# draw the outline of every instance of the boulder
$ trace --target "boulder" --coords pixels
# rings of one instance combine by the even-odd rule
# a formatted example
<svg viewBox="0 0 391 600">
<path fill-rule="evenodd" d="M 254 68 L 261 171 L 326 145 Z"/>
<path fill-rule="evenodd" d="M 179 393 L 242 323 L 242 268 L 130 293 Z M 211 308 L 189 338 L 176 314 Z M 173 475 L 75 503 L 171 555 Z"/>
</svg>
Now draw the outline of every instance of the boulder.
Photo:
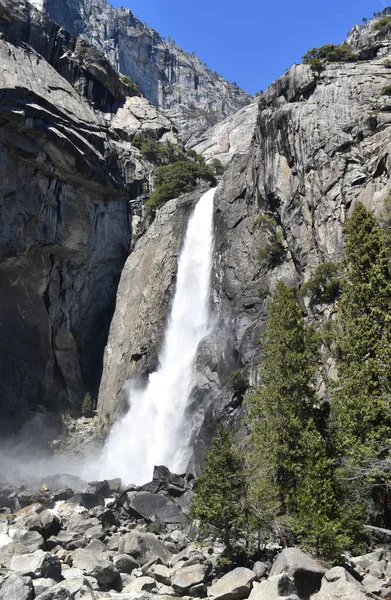
<svg viewBox="0 0 391 600">
<path fill-rule="evenodd" d="M 72 563 L 74 568 L 79 569 L 96 579 L 100 585 L 105 585 L 113 582 L 119 577 L 119 572 L 112 562 L 107 557 L 104 553 L 96 552 L 93 548 L 91 549 L 78 549 L 71 553 L 71 557 Z"/>
<path fill-rule="evenodd" d="M 149 569 L 147 574 L 154 578 L 158 582 L 171 587 L 171 570 L 167 566 L 159 564 L 154 564 Z"/>
<path fill-rule="evenodd" d="M 288 575 L 293 579 L 296 591 L 299 597 L 307 598 L 320 589 L 322 578 L 326 569 L 304 552 L 297 548 L 285 548 L 277 557 L 270 572 L 270 576 L 276 576 L 284 573 Z"/>
<path fill-rule="evenodd" d="M 75 494 L 72 498 L 68 500 L 68 504 L 82 506 L 88 510 L 89 510 L 97 506 L 105 506 L 105 498 L 96 494 L 90 493 L 84 492 L 86 493 L 79 493 Z"/>
<path fill-rule="evenodd" d="M 35 600 L 73 600 L 74 597 L 68 589 L 63 586 L 64 585 L 59 584 L 43 592 L 38 596 L 36 596 Z"/>
<path fill-rule="evenodd" d="M 130 575 L 134 569 L 139 568 L 139 563 L 131 556 L 127 554 L 120 554 L 114 558 L 113 564 L 120 573 L 125 573 Z"/>
<path fill-rule="evenodd" d="M 24 522 L 24 526 L 31 531 L 38 532 L 45 540 L 52 536 L 56 536 L 59 532 L 61 528 L 61 524 L 60 519 L 49 510 L 44 510 L 38 514 L 28 517 Z"/>
<path fill-rule="evenodd" d="M 5 581 L 0 590 L 0 600 L 33 600 L 34 596 L 35 596 L 32 581 L 30 577 L 23 577 L 19 575 L 11 573 Z"/>
<path fill-rule="evenodd" d="M 54 495 L 61 491 L 65 489 L 70 489 L 76 492 L 83 492 L 88 488 L 88 483 L 79 478 L 79 477 L 66 474 L 58 474 L 56 475 L 48 476 L 41 482 L 44 484 L 51 490 Z"/>
<path fill-rule="evenodd" d="M 23 552 L 20 552 L 20 554 L 25 554 L 35 552 L 35 551 L 44 547 L 44 539 L 38 532 L 34 531 L 29 531 L 25 529 L 20 529 L 15 532 L 13 540 L 13 543 L 19 546 L 20 544 L 23 548 Z"/>
<path fill-rule="evenodd" d="M 364 587 L 351 575 L 342 567 L 335 567 L 328 571 L 327 571 L 322 581 L 321 587 L 319 591 L 311 597 L 311 600 L 368 600 L 369 598 L 373 599 L 374 597 L 372 593 L 366 591 Z"/>
<path fill-rule="evenodd" d="M 256 577 L 255 573 L 249 569 L 242 567 L 238 567 L 226 574 L 208 589 L 208 597 L 217 600 L 241 600 L 248 598 L 254 581 Z"/>
<path fill-rule="evenodd" d="M 123 591 L 127 593 L 139 593 L 144 591 L 148 592 L 152 592 L 156 587 L 156 583 L 154 579 L 147 576 L 143 576 L 138 578 L 133 582 L 127 585 Z"/>
<path fill-rule="evenodd" d="M 35 596 L 38 596 L 45 591 L 52 587 L 56 585 L 56 582 L 52 579 L 42 578 L 38 578 L 33 580 L 33 584 Z"/>
<path fill-rule="evenodd" d="M 265 563 L 260 561 L 256 561 L 258 562 L 255 562 L 252 570 L 256 575 L 258 579 L 259 579 L 263 578 L 267 576 L 269 570 L 269 566 Z"/>
<path fill-rule="evenodd" d="M 173 556 L 163 542 L 158 539 L 155 535 L 138 531 L 134 531 L 129 533 L 125 534 L 120 542 L 119 549 L 120 553 L 128 554 L 132 556 L 142 565 L 144 565 L 148 562 L 153 560 L 160 559 L 163 564 L 167 564 Z"/>
<path fill-rule="evenodd" d="M 105 498 L 110 498 L 112 494 L 110 487 L 109 481 L 103 480 L 105 481 L 96 481 L 88 483 L 88 488 L 86 489 L 86 493 L 96 495 Z"/>
<path fill-rule="evenodd" d="M 171 582 L 173 589 L 181 595 L 187 594 L 190 590 L 196 586 L 201 586 L 205 584 L 206 578 L 211 569 L 211 563 L 205 563 L 201 564 L 199 563 L 187 565 L 186 563 L 175 570 L 171 578 Z"/>
<path fill-rule="evenodd" d="M 57 556 L 41 550 L 38 550 L 31 554 L 21 555 L 14 556 L 11 561 L 10 569 L 18 574 L 35 578 L 49 578 L 58 581 L 61 579 L 61 563 Z"/>
<path fill-rule="evenodd" d="M 186 517 L 175 503 L 165 496 L 148 492 L 137 492 L 128 494 L 128 499 L 126 505 L 128 512 L 133 516 L 137 518 L 142 518 L 148 521 L 153 521 L 158 520 L 165 524 L 184 525 L 187 523 Z"/>
<path fill-rule="evenodd" d="M 249 600 L 277 600 L 283 597 L 285 600 L 287 596 L 295 594 L 295 587 L 292 579 L 287 574 L 282 574 L 273 576 L 260 583 L 255 583 L 250 595 Z"/>
</svg>

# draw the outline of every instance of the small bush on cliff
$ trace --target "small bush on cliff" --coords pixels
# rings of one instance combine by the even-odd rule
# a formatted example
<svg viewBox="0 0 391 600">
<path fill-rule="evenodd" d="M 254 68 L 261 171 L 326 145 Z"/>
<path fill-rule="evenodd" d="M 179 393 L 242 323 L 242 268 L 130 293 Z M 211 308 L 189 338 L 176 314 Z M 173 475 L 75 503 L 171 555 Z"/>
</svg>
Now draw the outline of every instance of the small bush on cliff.
<svg viewBox="0 0 391 600">
<path fill-rule="evenodd" d="M 326 62 L 352 62 L 357 60 L 356 56 L 353 52 L 349 44 L 344 43 L 340 45 L 327 44 L 317 48 L 313 48 L 306 53 L 302 58 L 304 63 L 309 64 L 315 59 Z"/>
<path fill-rule="evenodd" d="M 284 259 L 286 252 L 282 228 L 278 224 L 275 218 L 271 215 L 263 214 L 265 215 L 260 215 L 256 218 L 255 225 L 263 234 L 261 246 L 258 251 L 258 258 L 262 265 L 267 268 L 273 268 L 279 265 Z"/>
<path fill-rule="evenodd" d="M 312 304 L 319 303 L 332 303 L 338 298 L 340 290 L 339 268 L 334 262 L 327 262 L 318 266 L 307 282 L 302 286 L 301 291 L 302 296 L 308 296 Z"/>
<path fill-rule="evenodd" d="M 93 414 L 93 404 L 92 399 L 90 393 L 87 393 L 84 398 L 82 404 L 81 412 L 84 417 L 91 417 Z"/>
<path fill-rule="evenodd" d="M 391 16 L 387 16 L 380 19 L 376 22 L 373 24 L 372 29 L 375 31 L 386 31 L 390 29 L 391 27 Z"/>
<path fill-rule="evenodd" d="M 181 147 L 170 143 L 165 144 L 161 144 L 155 139 L 148 135 L 136 135 L 132 141 L 132 145 L 138 148 L 143 156 L 150 162 L 160 165 L 166 165 L 181 160 L 185 160 L 185 154 Z"/>
<path fill-rule="evenodd" d="M 387 85 L 389 86 L 384 86 L 381 90 L 381 95 L 391 96 L 391 85 Z"/>
<path fill-rule="evenodd" d="M 210 166 L 214 171 L 216 175 L 223 175 L 224 173 L 224 167 L 220 160 L 216 158 L 211 161 Z"/>
<path fill-rule="evenodd" d="M 121 78 L 122 82 L 133 91 L 135 95 L 141 95 L 140 91 L 138 87 L 131 79 L 126 76 L 121 76 Z"/>
<path fill-rule="evenodd" d="M 197 181 L 201 179 L 208 182 L 212 185 L 216 185 L 216 180 L 212 170 L 209 166 L 189 161 L 180 160 L 170 165 L 163 166 L 156 169 L 154 176 L 154 181 L 155 189 L 146 203 L 148 209 L 154 209 L 160 206 L 169 200 L 175 198 L 184 193 L 189 192 L 195 189 L 197 185 Z"/>
<path fill-rule="evenodd" d="M 213 526 L 220 530 L 223 534 L 225 543 L 229 552 L 232 540 L 232 529 L 242 525 L 245 517 L 243 507 L 246 495 L 246 487 L 243 460 L 233 446 L 231 436 L 227 430 L 219 426 L 210 448 L 205 457 L 205 465 L 203 471 L 196 484 L 196 495 L 193 501 L 191 514 L 193 518 L 199 519 L 204 527 Z"/>
<path fill-rule="evenodd" d="M 244 394 L 245 394 L 249 387 L 249 382 L 248 378 L 244 375 L 242 371 L 238 369 L 232 372 L 229 378 L 228 386 L 229 390 L 239 398 L 243 398 Z"/>
</svg>

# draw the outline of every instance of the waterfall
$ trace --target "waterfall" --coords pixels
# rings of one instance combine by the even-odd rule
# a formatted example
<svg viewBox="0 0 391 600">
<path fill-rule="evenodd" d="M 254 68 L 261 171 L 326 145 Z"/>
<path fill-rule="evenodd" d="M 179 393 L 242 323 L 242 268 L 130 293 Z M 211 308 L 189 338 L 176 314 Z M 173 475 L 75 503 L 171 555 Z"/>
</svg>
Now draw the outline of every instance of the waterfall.
<svg viewBox="0 0 391 600">
<path fill-rule="evenodd" d="M 113 428 L 106 443 L 100 462 L 100 477 L 121 477 L 124 483 L 145 483 L 151 479 L 154 465 L 164 464 L 173 471 L 180 472 L 185 468 L 186 452 L 191 424 L 186 422 L 185 411 L 188 399 L 193 386 L 194 366 L 198 345 L 208 332 L 209 320 L 210 279 L 213 255 L 213 197 L 216 189 L 211 189 L 200 198 L 189 221 L 183 246 L 178 263 L 176 290 L 156 371 L 150 375 L 147 386 L 142 390 L 132 389 L 130 383 L 129 400 L 130 407 L 127 413 Z"/>
</svg>

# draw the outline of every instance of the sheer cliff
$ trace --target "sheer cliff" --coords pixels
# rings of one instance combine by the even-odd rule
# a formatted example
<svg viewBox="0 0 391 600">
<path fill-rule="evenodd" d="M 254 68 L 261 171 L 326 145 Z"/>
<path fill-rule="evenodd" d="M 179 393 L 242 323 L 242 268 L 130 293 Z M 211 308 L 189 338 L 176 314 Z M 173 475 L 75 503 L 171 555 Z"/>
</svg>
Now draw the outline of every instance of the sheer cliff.
<svg viewBox="0 0 391 600">
<path fill-rule="evenodd" d="M 259 342 L 270 296 L 278 280 L 300 287 L 319 264 L 328 261 L 339 262 L 343 254 L 344 222 L 358 200 L 378 212 L 390 191 L 389 174 L 391 166 L 391 97 L 384 93 L 384 87 L 391 84 L 389 61 L 391 43 L 388 31 L 379 36 L 372 28 L 373 22 L 353 32 L 360 60 L 356 62 L 326 64 L 322 70 L 315 71 L 308 65 L 295 65 L 270 86 L 259 102 L 255 129 L 251 110 L 241 124 L 246 130 L 248 144 L 233 156 L 215 194 L 215 258 L 212 302 L 215 319 L 214 331 L 201 345 L 198 358 L 199 374 L 188 410 L 188 418 L 193 421 L 194 467 L 198 464 L 218 420 L 233 420 L 240 410 L 240 400 L 226 389 L 230 373 L 239 367 L 255 383 L 261 358 Z M 115 411 L 123 400 L 122 385 L 129 376 L 143 377 L 156 366 L 156 342 L 164 325 L 165 311 L 160 311 L 170 293 L 173 272 L 150 283 L 147 278 L 142 279 L 144 325 L 139 323 L 136 337 L 127 339 L 127 333 L 119 322 L 136 322 L 136 304 L 126 301 L 134 282 L 132 274 L 137 267 L 130 258 L 124 269 L 107 349 L 99 406 L 101 413 Z M 167 251 L 165 234 L 159 242 L 151 228 L 134 249 L 145 257 L 150 251 L 163 265 Z M 183 236 L 182 216 L 175 199 L 158 212 L 163 232 L 167 221 L 171 237 L 174 219 L 177 235 Z M 264 214 L 280 237 L 280 252 L 276 262 L 265 264 L 265 250 L 272 234 L 261 227 Z M 333 312 L 333 305 L 303 305 L 309 319 L 318 325 Z M 323 362 L 318 391 L 322 396 L 325 379 L 332 375 L 333 362 L 323 347 Z M 212 130 L 215 148 L 224 143 L 227 127 Z M 174 251 L 181 241 L 173 241 Z"/>
<path fill-rule="evenodd" d="M 105 0 L 36 0 L 36 4 L 45 10 L 52 19 L 61 25 L 73 35 L 82 36 L 100 49 L 115 68 L 135 82 L 144 95 L 149 100 L 175 123 L 185 142 L 193 133 L 199 133 L 230 115 L 250 101 L 250 97 L 242 90 L 211 71 L 194 53 L 189 53 L 177 46 L 173 40 L 165 40 L 157 32 L 140 21 L 129 9 L 121 8 L 117 10 Z"/>
<path fill-rule="evenodd" d="M 1 300 L 0 323 L 0 412 L 15 415 L 23 420 L 25 411 L 79 408 L 86 391 L 96 396 L 100 380 L 103 352 L 114 307 L 117 283 L 131 244 L 131 213 L 129 201 L 138 197 L 153 168 L 130 142 L 135 134 L 146 133 L 158 138 L 176 141 L 176 135 L 170 122 L 145 99 L 133 93 L 105 59 L 96 49 L 76 39 L 25 1 L 0 0 L 0 52 L 2 69 L 0 75 L 0 158 L 0 280 Z"/>
</svg>

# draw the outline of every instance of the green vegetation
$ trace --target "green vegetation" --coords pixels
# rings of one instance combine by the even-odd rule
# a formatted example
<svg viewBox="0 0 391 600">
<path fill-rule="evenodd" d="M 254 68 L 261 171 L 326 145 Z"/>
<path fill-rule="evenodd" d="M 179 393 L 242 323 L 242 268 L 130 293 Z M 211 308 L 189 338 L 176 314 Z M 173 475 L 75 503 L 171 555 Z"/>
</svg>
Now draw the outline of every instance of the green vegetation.
<svg viewBox="0 0 391 600">
<path fill-rule="evenodd" d="M 243 373 L 241 370 L 236 370 L 231 373 L 229 378 L 228 387 L 231 392 L 239 398 L 243 398 L 244 394 L 245 394 L 249 387 L 249 381 L 247 377 Z"/>
<path fill-rule="evenodd" d="M 389 86 L 384 86 L 381 90 L 381 95 L 391 96 L 391 85 L 387 85 Z"/>
<path fill-rule="evenodd" d="M 186 159 L 186 155 L 182 148 L 169 142 L 165 144 L 160 144 L 157 140 L 150 136 L 146 135 L 138 135 L 133 138 L 132 143 L 133 146 L 137 147 L 146 159 L 151 162 L 158 165 L 163 165 Z"/>
<path fill-rule="evenodd" d="M 390 490 L 390 476 L 389 472 L 391 427 L 391 325 L 391 287 L 390 234 L 388 229 L 380 226 L 372 213 L 359 202 L 347 223 L 345 257 L 343 263 L 342 294 L 339 306 L 337 343 L 339 352 L 338 370 L 339 378 L 332 395 L 332 408 L 337 449 L 343 459 L 339 474 L 342 480 L 351 483 L 345 487 L 350 504 L 358 499 L 365 516 L 373 522 L 386 526 L 390 525 L 388 514 Z"/>
<path fill-rule="evenodd" d="M 90 393 L 87 393 L 84 398 L 82 403 L 81 412 L 84 417 L 91 417 L 93 414 L 93 402 Z"/>
<path fill-rule="evenodd" d="M 389 58 L 388 58 L 384 60 L 383 65 L 387 68 L 391 68 L 391 59 Z"/>
<path fill-rule="evenodd" d="M 129 77 L 125 76 L 121 76 L 121 79 L 124 84 L 133 91 L 135 95 L 141 95 L 140 91 L 138 87 Z"/>
<path fill-rule="evenodd" d="M 211 168 L 203 164 L 196 163 L 189 161 L 180 160 L 172 164 L 159 167 L 154 174 L 154 184 L 155 188 L 149 199 L 147 200 L 146 205 L 149 209 L 155 209 L 169 200 L 177 197 L 181 194 L 192 191 L 196 188 L 198 180 L 201 179 L 208 182 L 212 185 L 216 185 L 216 180 Z"/>
<path fill-rule="evenodd" d="M 353 62 L 357 60 L 356 56 L 348 43 L 344 43 L 340 45 L 327 44 L 317 48 L 313 48 L 310 50 L 302 57 L 305 64 L 309 64 L 315 70 L 320 70 L 325 63 L 342 62 Z"/>
<path fill-rule="evenodd" d="M 219 159 L 215 158 L 210 163 L 210 167 L 214 170 L 215 174 L 219 176 L 224 174 L 224 167 Z"/>
<path fill-rule="evenodd" d="M 229 554 L 232 541 L 232 530 L 243 525 L 245 511 L 243 508 L 246 495 L 246 487 L 243 468 L 243 460 L 233 447 L 232 439 L 228 431 L 220 425 L 205 458 L 205 464 L 202 474 L 197 480 L 196 489 L 196 494 L 192 507 L 192 517 L 200 520 L 202 525 L 207 529 L 209 525 L 215 527 L 223 533 L 225 543 Z"/>
<path fill-rule="evenodd" d="M 327 262 L 318 266 L 307 282 L 302 286 L 301 291 L 302 296 L 308 296 L 312 304 L 321 303 L 325 303 L 329 304 L 335 302 L 339 295 L 340 287 L 339 268 L 335 263 Z"/>
<path fill-rule="evenodd" d="M 7 25 L 11 22 L 11 18 L 3 11 L 1 11 L 0 14 L 0 22 L 6 25 Z"/>
<path fill-rule="evenodd" d="M 90 48 L 88 47 L 79 45 L 76 51 L 76 56 L 82 64 L 88 60 L 90 55 Z"/>
<path fill-rule="evenodd" d="M 263 233 L 261 246 L 258 251 L 258 258 L 262 266 L 266 268 L 273 268 L 279 265 L 285 257 L 286 253 L 283 234 L 282 227 L 278 225 L 276 219 L 270 215 L 264 214 L 258 216 L 255 221 L 255 226 Z"/>
<path fill-rule="evenodd" d="M 387 31 L 391 29 L 391 16 L 387 16 L 380 19 L 376 22 L 373 24 L 372 29 L 375 31 Z"/>
</svg>

